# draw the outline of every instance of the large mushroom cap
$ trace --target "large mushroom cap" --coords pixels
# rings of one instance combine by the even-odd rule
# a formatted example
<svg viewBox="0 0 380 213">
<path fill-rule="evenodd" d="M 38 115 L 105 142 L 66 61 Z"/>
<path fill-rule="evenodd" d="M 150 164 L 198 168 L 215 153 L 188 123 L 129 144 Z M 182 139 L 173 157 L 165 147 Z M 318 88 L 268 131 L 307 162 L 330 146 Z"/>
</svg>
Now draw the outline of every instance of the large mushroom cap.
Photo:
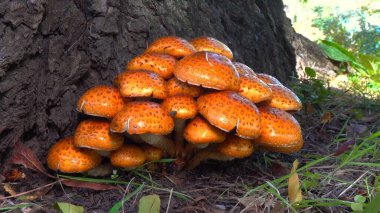
<svg viewBox="0 0 380 213">
<path fill-rule="evenodd" d="M 252 138 L 256 138 L 260 135 L 260 131 L 261 127 L 259 113 L 257 107 L 248 99 L 242 96 L 235 92 L 231 91 L 221 91 L 223 92 L 218 92 L 202 95 L 198 99 L 198 109 L 201 114 L 213 125 L 223 130 L 228 132 L 236 128 L 236 134 L 240 137 L 252 139 Z"/>
<path fill-rule="evenodd" d="M 163 99 L 167 97 L 166 83 L 165 80 L 156 73 L 150 71 L 144 70 L 135 70 L 131 71 L 126 71 L 118 75 L 115 79 L 114 84 L 120 88 L 120 92 L 122 96 L 127 97 L 150 97 L 154 98 Z"/>
<path fill-rule="evenodd" d="M 236 136 L 230 135 L 224 143 L 218 144 L 217 149 L 219 152 L 227 156 L 235 158 L 243 158 L 248 157 L 252 154 L 254 150 L 253 141 L 251 140 L 241 138 Z"/>
<path fill-rule="evenodd" d="M 220 90 L 231 90 L 238 91 L 240 87 L 239 75 L 235 67 L 229 59 L 224 56 L 215 53 L 207 52 L 198 52 L 184 58 L 178 62 L 175 68 L 174 73 L 175 77 L 179 79 L 180 81 L 189 83 L 190 84 Z"/>
<path fill-rule="evenodd" d="M 129 62 L 127 66 L 127 70 L 148 70 L 156 73 L 163 78 L 166 79 L 170 78 L 173 74 L 174 70 L 174 67 L 177 61 L 174 57 L 167 54 L 153 53 L 146 53 L 135 57 Z"/>
<path fill-rule="evenodd" d="M 174 77 L 169 80 L 168 80 L 167 84 L 168 96 L 181 95 L 188 95 L 194 97 L 198 97 L 202 92 L 202 88 L 198 86 L 191 85 L 184 82 L 179 81 L 177 78 Z"/>
<path fill-rule="evenodd" d="M 197 113 L 197 104 L 195 100 L 190 96 L 186 95 L 175 95 L 177 96 L 173 96 L 166 98 L 161 104 L 161 106 L 167 113 L 171 114 L 174 118 L 183 119 L 189 119 L 194 117 Z"/>
<path fill-rule="evenodd" d="M 259 109 L 261 117 L 262 127 L 262 131 L 261 136 L 254 141 L 266 149 L 277 152 L 287 153 L 291 153 L 299 151 L 303 145 L 303 141 L 302 137 L 301 128 L 299 124 L 295 118 L 290 114 L 282 110 L 276 108 L 265 106 L 267 107 L 260 107 Z"/>
<path fill-rule="evenodd" d="M 74 143 L 73 137 L 69 137 L 60 140 L 50 148 L 47 158 L 47 162 L 50 169 L 67 173 L 78 173 L 85 172 L 94 168 L 101 163 L 101 156 L 94 151 L 96 150 L 85 149 L 76 147 Z"/>
<path fill-rule="evenodd" d="M 122 147 L 116 150 L 111 152 L 110 156 L 110 160 L 112 165 L 118 167 L 127 168 L 131 168 L 143 165 L 146 160 L 146 157 L 143 150 L 139 147 L 135 145 L 131 144 L 124 144 Z"/>
<path fill-rule="evenodd" d="M 111 118 L 119 111 L 122 109 L 125 104 L 123 98 L 120 93 L 118 89 L 110 86 L 95 86 L 85 92 L 77 102 L 77 111 L 82 112 L 86 114 L 91 115 L 102 117 Z"/>
<path fill-rule="evenodd" d="M 115 133 L 110 132 L 109 128 L 111 123 L 105 121 L 85 120 L 80 123 L 77 127 L 74 136 L 74 141 L 76 146 L 105 151 L 111 151 L 117 149 L 123 145 L 124 139 L 122 135 Z"/>
<path fill-rule="evenodd" d="M 159 104 L 154 102 L 149 102 L 138 101 L 134 102 L 129 102 L 113 119 L 110 126 L 110 130 L 114 132 L 126 132 L 130 134 L 142 134 L 149 133 L 163 135 L 169 134 L 173 130 L 174 126 L 174 122 L 170 115 L 161 108 Z"/>
<path fill-rule="evenodd" d="M 189 143 L 200 144 L 216 143 L 220 143 L 224 141 L 226 137 L 226 133 L 217 128 L 213 126 L 204 119 L 199 116 L 197 116 L 186 125 L 184 132 L 184 137 Z"/>
<path fill-rule="evenodd" d="M 287 111 L 300 110 L 302 109 L 302 103 L 296 94 L 285 86 L 274 84 L 269 84 L 270 87 L 272 91 L 272 98 L 264 103 L 268 104 L 266 105 Z"/>
<path fill-rule="evenodd" d="M 171 55 L 178 58 L 179 57 L 183 57 L 191 54 L 195 52 L 196 51 L 194 47 L 186 40 L 182 38 L 175 36 L 165 36 L 156 40 L 147 48 L 146 53 L 162 53 Z"/>
<path fill-rule="evenodd" d="M 257 77 L 265 83 L 268 84 L 273 84 L 282 85 L 282 83 L 276 78 L 268 74 L 262 73 L 257 73 L 257 75 L 256 73 Z"/>
<path fill-rule="evenodd" d="M 231 60 L 233 59 L 233 54 L 229 47 L 220 41 L 214 38 L 205 36 L 204 36 L 193 39 L 189 42 L 194 46 L 197 51 L 203 51 L 214 52 L 225 56 Z"/>
<path fill-rule="evenodd" d="M 236 68 L 236 69 L 240 76 L 255 76 L 256 74 L 250 67 L 242 63 L 238 62 L 233 62 L 233 63 Z"/>
</svg>

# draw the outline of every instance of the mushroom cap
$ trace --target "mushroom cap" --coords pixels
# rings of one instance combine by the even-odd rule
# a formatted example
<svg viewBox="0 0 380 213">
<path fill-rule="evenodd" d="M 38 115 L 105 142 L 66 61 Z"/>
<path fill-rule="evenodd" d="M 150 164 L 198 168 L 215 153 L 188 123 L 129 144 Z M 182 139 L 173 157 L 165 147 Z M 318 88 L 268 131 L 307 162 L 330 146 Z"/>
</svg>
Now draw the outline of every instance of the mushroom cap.
<svg viewBox="0 0 380 213">
<path fill-rule="evenodd" d="M 177 58 L 179 57 L 183 57 L 191 54 L 195 52 L 196 51 L 194 47 L 186 40 L 180 37 L 174 36 L 165 36 L 156 40 L 150 45 L 149 46 L 145 52 L 148 53 L 159 53 L 168 54 Z"/>
<path fill-rule="evenodd" d="M 264 73 L 257 73 L 257 75 L 256 73 L 257 77 L 265 83 L 268 84 L 273 84 L 282 85 L 282 83 L 276 78 L 268 74 Z"/>
<path fill-rule="evenodd" d="M 118 149 L 111 152 L 110 156 L 110 160 L 112 165 L 117 167 L 128 168 L 135 167 L 143 165 L 146 160 L 146 157 L 143 150 L 139 146 L 131 144 L 124 144 L 123 146 Z"/>
<path fill-rule="evenodd" d="M 152 161 L 156 161 L 162 159 L 163 155 L 164 155 L 164 151 L 162 149 L 146 144 L 145 143 L 142 147 L 143 150 L 146 157 L 146 161 L 148 162 Z"/>
<path fill-rule="evenodd" d="M 238 91 L 240 86 L 239 75 L 235 67 L 230 60 L 226 57 L 215 53 L 209 52 L 197 52 L 193 54 L 188 56 L 187 56 L 179 61 L 176 66 L 174 72 L 175 77 L 179 79 L 180 81 L 189 83 L 189 84 L 220 90 L 229 90 Z"/>
<path fill-rule="evenodd" d="M 301 128 L 299 124 L 295 118 L 290 114 L 283 110 L 271 107 L 266 106 L 262 107 L 259 107 L 261 117 L 262 127 L 262 132 L 260 137 L 255 140 L 256 143 L 268 150 L 284 153 L 291 153 L 299 151 L 303 147 L 303 142 Z"/>
<path fill-rule="evenodd" d="M 81 122 L 80 122 L 76 129 L 74 136 L 74 142 L 76 146 L 86 148 L 105 151 L 110 151 L 115 150 L 122 146 L 124 139 L 122 135 L 115 133 L 109 131 L 110 123 L 104 121 L 86 120 Z"/>
<path fill-rule="evenodd" d="M 240 76 L 255 76 L 256 74 L 250 67 L 242 63 L 238 62 L 233 62 L 233 63 L 236 68 L 236 69 Z"/>
<path fill-rule="evenodd" d="M 192 120 L 188 123 L 184 130 L 184 137 L 189 143 L 200 144 L 216 143 L 220 143 L 224 141 L 226 137 L 226 133 L 217 128 L 213 126 L 208 122 L 204 119 L 199 116 L 197 116 Z"/>
<path fill-rule="evenodd" d="M 172 96 L 167 98 L 161 103 L 161 107 L 168 113 L 172 115 L 174 118 L 183 119 L 189 119 L 194 117 L 197 113 L 197 104 L 195 100 L 190 96 L 186 95 L 175 95 L 177 96 Z"/>
<path fill-rule="evenodd" d="M 84 93 L 80 98 L 77 103 L 77 108 L 76 106 L 77 111 L 90 115 L 108 118 L 112 118 L 116 113 L 122 109 L 125 104 L 125 101 L 121 95 L 118 89 L 111 86 L 106 86 L 102 85 L 100 86 L 96 86 L 91 88 Z"/>
<path fill-rule="evenodd" d="M 129 62 L 127 66 L 127 70 L 148 70 L 156 73 L 163 78 L 166 79 L 170 78 L 173 74 L 175 65 L 177 61 L 174 57 L 167 54 L 153 53 L 144 53 L 146 54 L 142 54 L 135 57 L 130 61 Z"/>
<path fill-rule="evenodd" d="M 256 138 L 260 135 L 260 130 L 261 128 L 259 112 L 256 106 L 248 99 L 235 92 L 231 91 L 223 91 L 202 95 L 198 99 L 198 109 L 201 114 L 213 125 L 223 130 L 228 132 L 232 130 L 236 127 L 236 133 L 239 137 L 251 139 Z"/>
<path fill-rule="evenodd" d="M 229 47 L 220 41 L 214 38 L 205 36 L 201 36 L 190 41 L 190 43 L 194 46 L 197 51 L 203 51 L 214 52 L 225 56 L 231 60 L 233 59 L 233 54 Z"/>
<path fill-rule="evenodd" d="M 227 156 L 235 158 L 243 158 L 248 157 L 253 154 L 254 149 L 253 142 L 252 140 L 244 139 L 236 136 L 230 135 L 227 138 L 227 140 L 217 146 L 217 150 L 221 153 Z"/>
<path fill-rule="evenodd" d="M 167 93 L 166 84 L 165 80 L 156 73 L 151 71 L 143 70 L 133 70 L 129 71 L 126 71 L 120 74 L 115 78 L 114 83 L 120 90 L 121 95 L 125 97 L 150 97 L 154 98 L 163 99 L 167 97 Z"/>
<path fill-rule="evenodd" d="M 52 146 L 49 151 L 47 157 L 47 163 L 49 168 L 56 171 L 60 171 L 66 173 L 78 173 L 85 172 L 94 168 L 100 164 L 102 157 L 93 150 L 89 149 L 79 148 L 75 146 L 73 137 L 69 137 L 62 139 Z"/>
<path fill-rule="evenodd" d="M 201 87 L 193 85 L 188 84 L 184 82 L 178 80 L 178 79 L 174 77 L 167 81 L 167 86 L 168 96 L 181 95 L 188 95 L 194 97 L 198 97 L 203 91 Z"/>
<path fill-rule="evenodd" d="M 266 104 L 266 105 L 280 109 L 287 111 L 300 110 L 302 109 L 302 103 L 296 94 L 286 87 L 281 85 L 269 84 L 270 87 L 272 91 L 272 98 L 264 103 Z"/>
<path fill-rule="evenodd" d="M 120 112 L 116 114 L 112 121 L 110 126 L 110 130 L 114 132 L 126 132 L 129 134 L 142 134 L 149 133 L 153 134 L 164 135 L 168 134 L 173 131 L 174 125 L 174 121 L 167 112 L 162 109 L 158 103 L 146 101 L 137 101 L 133 102 L 129 102 Z"/>
</svg>

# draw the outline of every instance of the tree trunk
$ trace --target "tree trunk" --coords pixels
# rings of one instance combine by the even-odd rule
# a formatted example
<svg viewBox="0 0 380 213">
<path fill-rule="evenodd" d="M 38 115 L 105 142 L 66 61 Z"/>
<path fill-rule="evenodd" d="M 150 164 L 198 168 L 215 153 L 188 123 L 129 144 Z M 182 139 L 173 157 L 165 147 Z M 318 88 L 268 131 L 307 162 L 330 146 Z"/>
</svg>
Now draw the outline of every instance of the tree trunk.
<svg viewBox="0 0 380 213">
<path fill-rule="evenodd" d="M 80 118 L 74 107 L 79 96 L 90 87 L 101 84 L 111 84 L 113 77 L 122 71 L 129 60 L 138 54 L 142 53 L 149 43 L 163 35 L 176 35 L 189 39 L 203 35 L 212 36 L 224 42 L 233 50 L 236 60 L 251 66 L 255 71 L 269 73 L 284 81 L 296 73 L 296 55 L 292 44 L 296 35 L 284 13 L 281 0 L 238 0 L 234 1 L 212 0 L 196 0 L 190 1 L 168 0 L 153 1 L 149 0 L 8 0 L 2 0 L 0 4 L 0 155 L 0 164 L 7 158 L 15 142 L 20 141 L 35 150 L 41 159 L 45 156 L 48 148 L 60 138 L 71 135 Z"/>
</svg>

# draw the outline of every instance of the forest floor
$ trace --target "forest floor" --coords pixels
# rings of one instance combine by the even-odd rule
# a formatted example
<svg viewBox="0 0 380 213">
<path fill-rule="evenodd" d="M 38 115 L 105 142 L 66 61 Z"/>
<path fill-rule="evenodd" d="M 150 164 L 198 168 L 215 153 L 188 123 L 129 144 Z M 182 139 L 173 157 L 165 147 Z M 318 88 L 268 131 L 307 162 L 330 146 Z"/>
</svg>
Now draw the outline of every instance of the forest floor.
<svg viewBox="0 0 380 213">
<path fill-rule="evenodd" d="M 88 182 L 60 182 L 52 171 L 52 177 L 20 166 L 14 166 L 16 173 L 24 173 L 26 177 L 14 181 L 6 182 L 3 177 L 0 194 L 0 211 L 12 210 L 16 212 L 51 212 L 54 205 L 58 202 L 65 202 L 84 207 L 85 212 L 107 212 L 117 203 L 124 199 L 124 205 L 119 206 L 121 212 L 137 212 L 140 198 L 146 195 L 155 194 L 159 196 L 161 204 L 161 212 L 283 212 L 291 209 L 301 212 L 350 212 L 364 207 L 380 189 L 380 102 L 339 91 L 327 90 L 320 91 L 311 81 L 293 84 L 293 89 L 301 95 L 304 102 L 304 109 L 294 115 L 302 126 L 305 145 L 301 152 L 291 155 L 258 152 L 248 159 L 225 162 L 207 161 L 193 171 L 171 172 L 170 163 L 166 163 L 166 172 L 150 172 L 144 169 L 140 169 L 130 172 L 120 172 L 111 178 L 81 179 Z M 289 174 L 293 163 L 297 158 L 299 162 L 298 172 L 303 199 L 298 205 L 291 205 L 288 198 L 288 184 Z M 110 190 L 92 190 L 85 187 L 98 187 L 98 189 L 105 189 L 104 183 L 111 184 Z M 22 194 L 33 189 L 37 189 L 27 194 Z M 103 182 L 97 185 L 92 182 Z"/>
</svg>

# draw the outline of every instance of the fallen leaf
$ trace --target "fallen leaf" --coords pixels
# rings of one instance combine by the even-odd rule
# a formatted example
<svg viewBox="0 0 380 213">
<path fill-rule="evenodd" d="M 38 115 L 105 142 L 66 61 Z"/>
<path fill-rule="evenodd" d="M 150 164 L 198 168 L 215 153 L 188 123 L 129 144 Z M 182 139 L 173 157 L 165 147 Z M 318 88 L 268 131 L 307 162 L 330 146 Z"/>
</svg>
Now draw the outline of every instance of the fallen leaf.
<svg viewBox="0 0 380 213">
<path fill-rule="evenodd" d="M 239 203 L 240 203 L 246 208 L 244 208 L 247 212 L 252 211 L 252 212 L 258 209 L 258 207 L 260 207 L 266 203 L 266 199 L 265 197 L 261 197 L 256 195 L 250 195 L 252 196 L 243 197 L 238 199 Z"/>
<path fill-rule="evenodd" d="M 334 156 L 338 156 L 346 152 L 351 149 L 356 142 L 355 138 L 353 138 L 345 142 L 338 148 L 334 154 Z"/>
<path fill-rule="evenodd" d="M 43 196 L 47 194 L 51 189 L 54 186 L 52 185 L 49 187 L 44 187 L 34 193 L 30 195 L 26 195 L 18 197 L 17 199 L 20 200 L 29 201 L 33 201 L 39 199 Z"/>
<path fill-rule="evenodd" d="M 302 192 L 300 186 L 300 182 L 299 177 L 296 171 L 298 167 L 299 163 L 297 159 L 293 162 L 293 166 L 291 170 L 290 175 L 288 182 L 288 197 L 291 205 L 294 205 L 302 201 Z"/>
<path fill-rule="evenodd" d="M 56 209 L 61 211 L 63 213 L 82 213 L 84 212 L 84 208 L 81 206 L 74 205 L 69 203 L 61 202 L 57 202 L 55 205 L 55 207 Z"/>
<path fill-rule="evenodd" d="M 159 213 L 160 211 L 160 207 L 161 203 L 160 198 L 158 195 L 154 194 L 150 195 L 149 195 L 141 197 L 139 204 L 138 213 Z"/>
<path fill-rule="evenodd" d="M 322 115 L 321 119 L 321 123 L 324 124 L 331 122 L 333 118 L 333 114 L 330 112 L 326 112 Z"/>
<path fill-rule="evenodd" d="M 16 168 L 12 168 L 12 169 L 5 172 L 4 173 L 3 175 L 5 179 L 3 180 L 6 182 L 10 182 L 21 181 L 19 180 L 25 179 L 26 176 L 25 173 L 22 172 Z"/>
<path fill-rule="evenodd" d="M 3 187 L 5 192 L 6 192 L 12 196 L 15 196 L 17 194 L 10 184 L 9 183 L 5 183 Z"/>
<path fill-rule="evenodd" d="M 100 183 L 89 182 L 74 180 L 64 179 L 62 182 L 64 185 L 77 188 L 84 188 L 96 190 L 100 191 L 103 190 L 111 190 L 118 189 L 116 186 L 108 184 Z"/>
<path fill-rule="evenodd" d="M 25 167 L 44 174 L 50 177 L 56 178 L 55 177 L 47 173 L 41 162 L 39 160 L 33 151 L 21 143 L 17 142 L 14 147 L 12 155 L 10 159 L 10 163 L 13 164 L 23 165 Z"/>
</svg>

